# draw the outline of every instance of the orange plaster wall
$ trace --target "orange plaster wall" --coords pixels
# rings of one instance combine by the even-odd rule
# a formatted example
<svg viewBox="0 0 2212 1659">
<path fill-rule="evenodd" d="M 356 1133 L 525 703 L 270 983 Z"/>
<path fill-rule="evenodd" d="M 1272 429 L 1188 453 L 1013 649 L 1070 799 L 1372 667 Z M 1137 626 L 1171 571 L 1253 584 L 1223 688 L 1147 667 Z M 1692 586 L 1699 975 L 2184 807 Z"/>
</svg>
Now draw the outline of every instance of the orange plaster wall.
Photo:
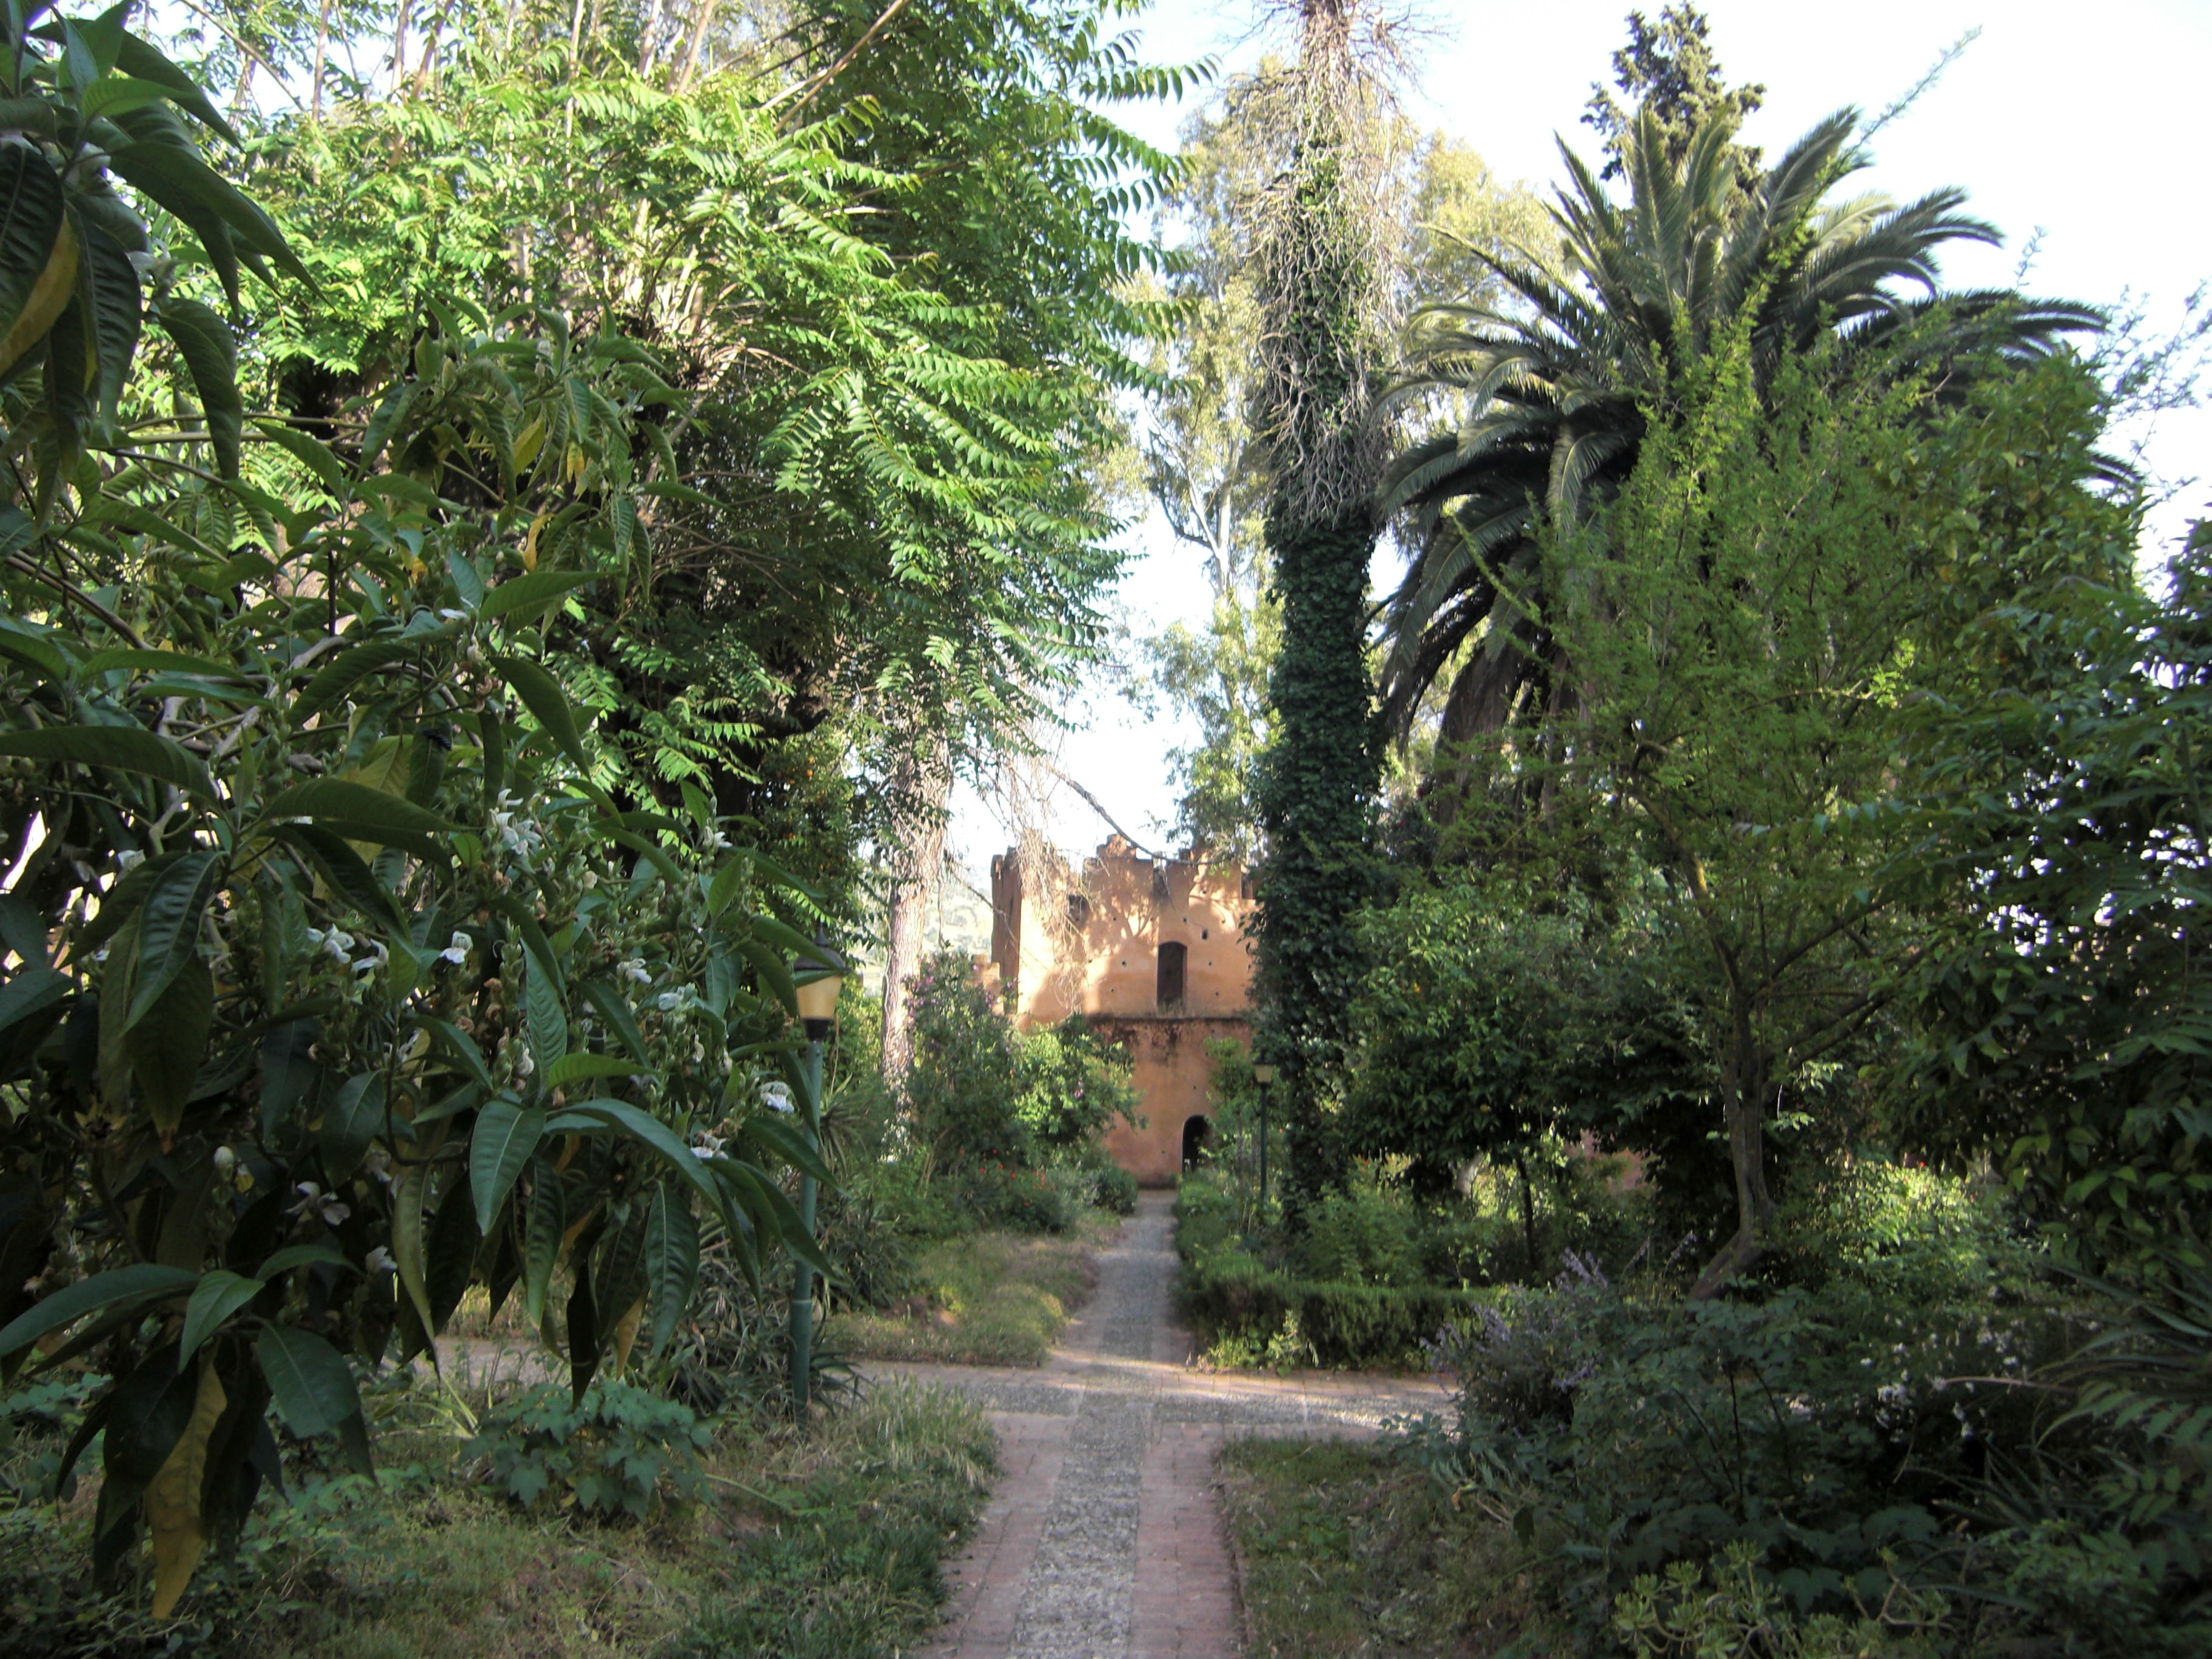
<svg viewBox="0 0 2212 1659">
<path fill-rule="evenodd" d="M 1100 1031 L 1129 1048 L 1146 1122 L 1142 1128 L 1117 1123 L 1106 1137 L 1108 1152 L 1146 1185 L 1172 1185 L 1180 1175 L 1183 1127 L 1188 1117 L 1208 1114 L 1209 1040 L 1247 1041 L 1252 957 L 1240 926 L 1245 899 L 1241 870 L 1188 857 L 1159 862 L 1139 854 L 1116 836 L 1087 860 L 1073 889 L 1088 902 L 1084 917 L 1035 915 L 1018 854 L 994 860 L 994 964 L 1019 1024 L 1034 1030 L 1082 1011 Z M 1158 946 L 1180 942 L 1186 950 L 1184 997 L 1165 1007 L 1158 1001 Z"/>
</svg>

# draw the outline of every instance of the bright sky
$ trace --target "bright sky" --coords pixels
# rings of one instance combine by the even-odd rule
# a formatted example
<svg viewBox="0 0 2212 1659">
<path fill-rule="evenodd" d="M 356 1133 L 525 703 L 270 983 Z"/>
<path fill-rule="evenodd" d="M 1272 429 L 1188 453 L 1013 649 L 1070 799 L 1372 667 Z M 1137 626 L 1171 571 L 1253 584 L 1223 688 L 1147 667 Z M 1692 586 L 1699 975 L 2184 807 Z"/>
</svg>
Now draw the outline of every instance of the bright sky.
<svg viewBox="0 0 2212 1659">
<path fill-rule="evenodd" d="M 1946 266 L 1947 283 L 1956 288 L 2010 283 L 2021 246 L 2039 231 L 2032 290 L 2108 305 L 2130 292 L 2148 301 L 2153 330 L 2178 327 L 2186 296 L 2212 276 L 2212 227 L 2203 177 L 2203 82 L 2212 64 L 2212 7 L 2201 0 L 2112 0 L 2089 9 L 2040 0 L 1865 0 L 1848 9 L 1760 0 L 1708 0 L 1711 40 L 1731 82 L 1765 82 L 1767 100 L 1746 134 L 1774 155 L 1823 116 L 1848 103 L 1877 112 L 1911 88 L 1948 46 L 1977 27 L 1982 33 L 1929 93 L 1877 137 L 1875 168 L 1857 182 L 1904 199 L 1948 184 L 1971 191 L 1970 209 L 2006 233 L 2005 250 L 1961 249 Z M 1480 151 L 1498 175 L 1549 188 L 1560 176 L 1553 134 L 1589 153 L 1593 136 L 1578 124 L 1584 101 L 1626 37 L 1624 0 L 1553 0 L 1540 8 L 1430 0 L 1410 110 Z M 1167 720 L 1148 723 L 1109 690 L 1074 708 L 1060 759 L 1139 839 L 1164 847 L 1174 803 L 1165 752 L 1190 736 Z M 1152 61 L 1187 63 L 1212 54 L 1233 70 L 1288 37 L 1254 35 L 1252 0 L 1162 0 L 1139 25 Z M 1205 613 L 1205 585 L 1194 558 L 1156 520 L 1131 532 L 1132 559 L 1120 598 L 1139 631 Z M 2169 480 L 2212 474 L 2212 410 L 2167 414 L 2147 439 L 2150 465 Z M 1008 836 L 970 789 L 958 794 L 948 848 L 971 869 L 982 868 Z M 1108 834 L 1097 815 L 1067 791 L 1054 801 L 1054 839 L 1085 850 Z M 2154 523 L 2155 538 L 2167 544 L 2212 504 L 2210 483 L 2183 491 Z M 1165 148 L 1195 100 L 1182 106 L 1123 112 L 1123 124 Z"/>
</svg>

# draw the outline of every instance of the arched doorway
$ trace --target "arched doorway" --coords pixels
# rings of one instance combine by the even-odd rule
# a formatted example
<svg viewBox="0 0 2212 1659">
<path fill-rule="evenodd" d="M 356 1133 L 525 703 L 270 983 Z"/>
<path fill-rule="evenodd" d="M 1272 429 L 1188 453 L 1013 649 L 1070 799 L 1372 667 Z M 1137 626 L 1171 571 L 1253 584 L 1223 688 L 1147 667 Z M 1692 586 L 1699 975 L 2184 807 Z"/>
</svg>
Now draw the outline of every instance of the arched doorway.
<svg viewBox="0 0 2212 1659">
<path fill-rule="evenodd" d="M 1182 1131 L 1182 1168 L 1187 1172 L 1198 1167 L 1210 1153 L 1212 1143 L 1212 1128 L 1209 1119 L 1201 1115 L 1194 1115 L 1186 1119 Z"/>
</svg>

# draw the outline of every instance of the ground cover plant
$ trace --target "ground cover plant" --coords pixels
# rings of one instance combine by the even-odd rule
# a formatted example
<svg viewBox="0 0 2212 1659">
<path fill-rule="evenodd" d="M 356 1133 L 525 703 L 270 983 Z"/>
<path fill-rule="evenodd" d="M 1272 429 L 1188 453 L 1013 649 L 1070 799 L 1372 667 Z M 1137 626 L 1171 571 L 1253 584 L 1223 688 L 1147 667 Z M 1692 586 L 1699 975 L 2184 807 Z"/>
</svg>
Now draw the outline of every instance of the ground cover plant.
<svg viewBox="0 0 2212 1659">
<path fill-rule="evenodd" d="M 943 1593 L 937 1565 L 946 1546 L 973 1527 L 992 1474 L 993 1436 L 979 1412 L 954 1395 L 891 1382 L 810 1437 L 767 1419 L 721 1419 L 686 1479 L 651 1482 L 659 1496 L 647 1513 L 585 1501 L 584 1485 L 518 1494 L 501 1442 L 499 1395 L 445 1389 L 427 1380 L 373 1392 L 385 1461 L 374 1479 L 332 1467 L 293 1468 L 289 1501 L 255 1512 L 229 1565 L 197 1578 L 171 1620 L 98 1593 L 67 1540 L 97 1499 L 91 1483 L 58 1512 L 32 1506 L 9 1511 L 0 1532 L 8 1654 L 30 1658 L 181 1648 L 208 1655 L 483 1656 L 663 1651 L 720 1655 L 878 1655 L 898 1651 L 933 1623 Z M 19 1436 L 1 1468 L 21 1480 L 76 1420 L 65 1413 L 39 1432 Z M 481 1431 L 477 1444 L 463 1439 L 470 1415 Z"/>
</svg>

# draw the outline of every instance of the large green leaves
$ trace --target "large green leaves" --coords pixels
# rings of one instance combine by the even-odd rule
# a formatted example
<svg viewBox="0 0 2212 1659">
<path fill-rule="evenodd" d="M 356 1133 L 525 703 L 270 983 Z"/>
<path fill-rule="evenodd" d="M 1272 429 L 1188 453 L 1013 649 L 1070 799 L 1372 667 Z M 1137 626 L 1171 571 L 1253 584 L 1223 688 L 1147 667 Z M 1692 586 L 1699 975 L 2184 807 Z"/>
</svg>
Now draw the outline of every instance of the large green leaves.
<svg viewBox="0 0 2212 1659">
<path fill-rule="evenodd" d="M 545 1131 L 545 1115 L 542 1109 L 525 1106 L 511 1097 L 503 1096 L 491 1101 L 479 1112 L 471 1142 L 469 1175 L 478 1232 L 488 1234 L 507 1194 L 533 1155 Z"/>
<path fill-rule="evenodd" d="M 11 144 L 0 149 L 0 374 L 4 374 L 44 332 L 54 313 L 40 317 L 49 299 L 66 299 L 68 276 L 57 284 L 48 273 L 64 222 L 64 200 L 59 177 L 34 148 Z"/>
<path fill-rule="evenodd" d="M 155 313 L 157 323 L 175 344 L 199 401 L 211 445 L 224 477 L 238 477 L 244 412 L 236 375 L 236 341 L 227 324 L 213 310 L 198 301 L 173 296 L 162 303 Z"/>
<path fill-rule="evenodd" d="M 54 1292 L 0 1329 L 0 1359 L 52 1332 L 61 1330 L 88 1313 L 159 1299 L 191 1288 L 198 1281 L 197 1273 L 169 1267 L 142 1263 L 102 1273 Z"/>
<path fill-rule="evenodd" d="M 210 799 L 214 789 L 204 763 L 173 740 L 136 726 L 76 726 L 0 732 L 0 754 L 111 769 L 147 776 Z"/>
<path fill-rule="evenodd" d="M 337 1429 L 361 1413 L 358 1392 L 352 1371 L 343 1357 L 322 1337 L 290 1327 L 271 1326 L 264 1329 L 257 1343 L 258 1358 L 278 1412 L 292 1433 L 307 1438 Z"/>
</svg>

